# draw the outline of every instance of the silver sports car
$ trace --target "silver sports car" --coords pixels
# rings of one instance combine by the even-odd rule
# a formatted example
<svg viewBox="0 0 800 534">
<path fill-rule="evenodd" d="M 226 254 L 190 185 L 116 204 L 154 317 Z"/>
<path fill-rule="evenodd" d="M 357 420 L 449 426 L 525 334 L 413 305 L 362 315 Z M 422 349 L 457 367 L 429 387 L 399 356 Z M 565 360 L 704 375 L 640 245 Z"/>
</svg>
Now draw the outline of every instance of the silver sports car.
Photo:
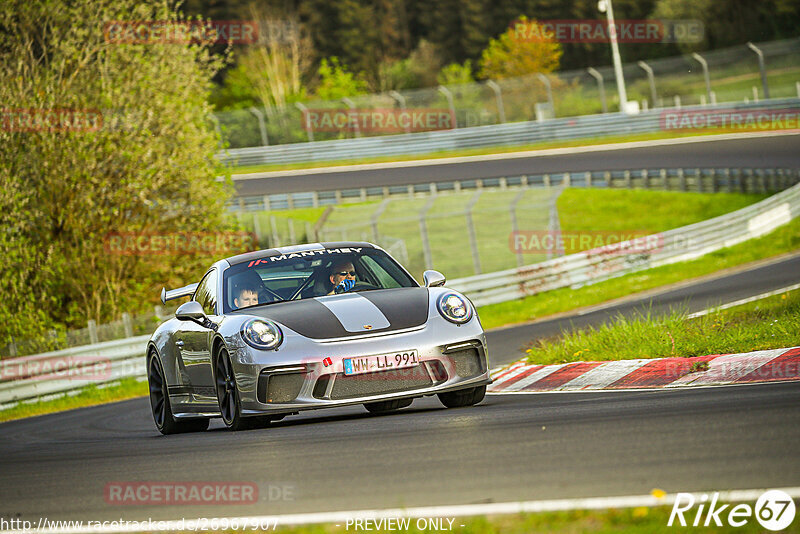
<svg viewBox="0 0 800 534">
<path fill-rule="evenodd" d="M 424 288 L 382 248 L 369 243 L 343 242 L 312 244 L 257 251 L 220 260 L 209 269 L 199 283 L 161 293 L 162 302 L 191 295 L 191 300 L 178 307 L 175 317 L 158 326 L 147 345 L 147 366 L 152 413 L 159 432 L 166 434 L 207 429 L 210 418 L 221 417 L 227 427 L 234 430 L 261 426 L 302 410 L 361 404 L 375 414 L 409 406 L 414 398 L 436 394 L 447 408 L 473 405 L 483 400 L 489 379 L 484 332 L 472 303 L 458 292 L 445 288 L 445 276 L 435 271 L 424 272 Z"/>
</svg>

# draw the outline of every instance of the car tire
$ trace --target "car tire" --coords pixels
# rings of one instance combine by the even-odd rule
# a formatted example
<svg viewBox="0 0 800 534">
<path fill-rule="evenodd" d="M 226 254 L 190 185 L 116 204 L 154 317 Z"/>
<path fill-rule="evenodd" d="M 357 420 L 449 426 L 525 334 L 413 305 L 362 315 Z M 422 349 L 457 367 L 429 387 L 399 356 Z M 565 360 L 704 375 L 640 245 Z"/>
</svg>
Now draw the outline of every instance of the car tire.
<svg viewBox="0 0 800 534">
<path fill-rule="evenodd" d="M 486 391 L 486 385 L 477 387 L 464 389 L 445 393 L 438 394 L 440 402 L 447 408 L 453 408 L 469 406 L 479 403 L 484 399 Z"/>
<path fill-rule="evenodd" d="M 370 413 L 377 414 L 391 412 L 412 405 L 413 399 L 409 398 L 407 399 L 399 399 L 369 403 L 365 403 L 364 406 Z"/>
<path fill-rule="evenodd" d="M 207 431 L 210 421 L 206 418 L 199 418 L 184 420 L 176 420 L 172 411 L 168 391 L 168 386 L 159 357 L 155 352 L 151 352 L 148 359 L 148 383 L 152 414 L 157 428 L 163 435 L 191 432 Z"/>
<path fill-rule="evenodd" d="M 222 349 L 216 357 L 214 369 L 215 388 L 223 422 L 227 428 L 233 431 L 247 430 L 266 425 L 267 418 L 261 417 L 243 417 L 241 411 L 241 402 L 235 377 L 227 350 Z"/>
</svg>

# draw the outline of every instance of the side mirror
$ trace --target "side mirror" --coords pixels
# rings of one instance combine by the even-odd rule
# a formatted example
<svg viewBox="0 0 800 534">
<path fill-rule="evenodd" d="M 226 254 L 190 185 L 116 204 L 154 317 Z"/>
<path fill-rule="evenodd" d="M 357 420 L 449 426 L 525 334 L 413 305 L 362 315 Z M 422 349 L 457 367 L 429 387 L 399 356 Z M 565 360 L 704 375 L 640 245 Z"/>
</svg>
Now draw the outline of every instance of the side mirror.
<svg viewBox="0 0 800 534">
<path fill-rule="evenodd" d="M 445 285 L 446 280 L 445 276 L 441 273 L 437 271 L 433 270 L 426 270 L 423 274 L 423 279 L 425 287 L 437 287 Z"/>
<path fill-rule="evenodd" d="M 195 301 L 190 301 L 181 305 L 175 312 L 176 318 L 183 321 L 189 320 L 204 326 L 210 321 L 203 310 L 199 302 Z"/>
</svg>

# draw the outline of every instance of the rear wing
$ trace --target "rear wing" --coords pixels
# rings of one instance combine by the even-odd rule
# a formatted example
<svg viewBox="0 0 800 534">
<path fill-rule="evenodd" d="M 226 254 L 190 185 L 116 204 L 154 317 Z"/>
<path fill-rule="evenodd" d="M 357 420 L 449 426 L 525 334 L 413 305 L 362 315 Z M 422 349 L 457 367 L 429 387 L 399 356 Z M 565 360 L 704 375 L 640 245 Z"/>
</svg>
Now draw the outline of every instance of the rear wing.
<svg viewBox="0 0 800 534">
<path fill-rule="evenodd" d="M 162 287 L 161 294 L 161 298 L 162 304 L 166 304 L 166 301 L 193 295 L 199 283 L 195 283 L 176 289 L 168 290 Z"/>
</svg>

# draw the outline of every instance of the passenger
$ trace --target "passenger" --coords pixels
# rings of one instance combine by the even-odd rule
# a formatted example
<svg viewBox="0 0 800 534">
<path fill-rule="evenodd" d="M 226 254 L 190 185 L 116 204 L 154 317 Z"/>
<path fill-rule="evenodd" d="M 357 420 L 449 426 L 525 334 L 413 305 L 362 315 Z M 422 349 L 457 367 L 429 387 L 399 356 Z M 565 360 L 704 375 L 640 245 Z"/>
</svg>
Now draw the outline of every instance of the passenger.
<svg viewBox="0 0 800 534">
<path fill-rule="evenodd" d="M 352 262 L 348 260 L 340 260 L 332 264 L 329 275 L 329 278 L 333 288 L 327 295 L 331 295 L 349 291 L 354 287 L 356 280 L 355 281 L 356 272 Z"/>
<path fill-rule="evenodd" d="M 236 296 L 234 299 L 234 304 L 236 309 L 255 305 L 259 304 L 259 296 L 258 298 L 259 288 L 254 284 L 250 283 L 246 283 L 236 287 L 234 293 Z"/>
</svg>

